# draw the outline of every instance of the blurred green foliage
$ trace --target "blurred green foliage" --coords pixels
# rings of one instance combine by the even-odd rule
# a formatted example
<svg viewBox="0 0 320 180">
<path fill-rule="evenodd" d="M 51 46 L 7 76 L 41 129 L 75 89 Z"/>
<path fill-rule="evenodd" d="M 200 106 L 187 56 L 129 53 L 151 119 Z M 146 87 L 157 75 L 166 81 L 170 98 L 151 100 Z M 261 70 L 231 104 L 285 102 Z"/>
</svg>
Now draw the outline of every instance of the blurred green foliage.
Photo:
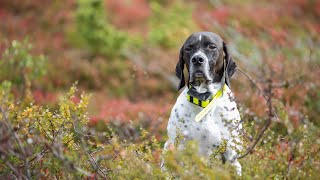
<svg viewBox="0 0 320 180">
<path fill-rule="evenodd" d="M 75 44 L 81 44 L 93 54 L 102 54 L 108 57 L 115 57 L 121 55 L 126 48 L 134 49 L 142 45 L 143 39 L 137 35 L 131 35 L 114 27 L 108 20 L 106 16 L 104 7 L 106 6 L 103 0 L 78 0 L 76 14 L 75 12 L 76 26 L 76 30 L 70 36 L 72 40 Z M 150 5 L 152 12 L 152 16 L 150 17 L 149 24 L 151 30 L 148 35 L 148 42 L 154 45 L 159 45 L 165 48 L 171 48 L 179 46 L 189 34 L 198 29 L 197 25 L 192 21 L 192 7 L 181 1 L 175 1 L 167 3 L 155 1 L 151 1 Z"/>
<path fill-rule="evenodd" d="M 1 79 L 5 79 L 13 82 L 14 83 L 19 84 L 23 83 L 23 78 L 27 78 L 30 80 L 35 80 L 45 75 L 47 70 L 46 66 L 47 61 L 45 57 L 41 55 L 36 56 L 31 54 L 32 46 L 26 38 L 25 40 L 21 42 L 14 40 L 11 44 L 9 48 L 7 48 L 2 57 L 0 63 L 0 69 L 1 67 L 0 75 Z"/>
<path fill-rule="evenodd" d="M 32 81 L 37 80 L 46 74 L 47 70 L 46 65 L 47 67 L 47 62 L 46 58 L 42 55 L 31 55 L 32 46 L 33 45 L 29 44 L 27 38 L 25 40 L 21 42 L 14 40 L 6 50 L 1 58 L 0 65 L 0 75 L 3 86 L 10 88 L 13 84 L 15 91 L 20 91 L 21 99 L 31 99 L 31 89 L 30 91 Z"/>
<path fill-rule="evenodd" d="M 173 1 L 165 6 L 161 3 L 154 1 L 150 2 L 150 6 L 152 10 L 152 15 L 150 21 L 150 27 L 151 31 L 149 33 L 149 38 L 148 36 L 150 42 L 155 45 L 159 45 L 165 48 L 175 48 L 181 45 L 184 41 L 190 34 L 198 29 L 197 25 L 196 25 L 192 19 L 192 6 L 179 0 L 180 1 Z"/>
<path fill-rule="evenodd" d="M 124 48 L 130 46 L 140 46 L 139 38 L 131 37 L 126 33 L 118 29 L 108 22 L 105 12 L 105 4 L 103 0 L 77 0 L 77 9 L 75 13 L 76 27 L 75 31 L 71 35 L 72 41 L 76 43 L 82 44 L 86 48 L 93 54 L 100 54 L 104 55 L 108 57 L 113 57 L 121 55 Z"/>
</svg>

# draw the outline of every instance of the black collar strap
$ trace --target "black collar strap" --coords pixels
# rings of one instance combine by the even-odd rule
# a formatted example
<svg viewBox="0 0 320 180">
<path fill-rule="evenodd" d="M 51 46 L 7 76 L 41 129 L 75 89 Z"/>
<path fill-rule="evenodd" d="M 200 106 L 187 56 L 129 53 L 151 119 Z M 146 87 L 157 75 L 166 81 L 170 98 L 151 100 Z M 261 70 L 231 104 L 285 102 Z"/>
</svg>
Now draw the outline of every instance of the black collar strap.
<svg viewBox="0 0 320 180">
<path fill-rule="evenodd" d="M 210 92 L 202 93 L 201 94 L 197 92 L 195 88 L 190 85 L 189 86 L 189 91 L 187 93 L 187 100 L 192 103 L 199 106 L 204 108 L 211 102 L 213 98 L 212 99 L 212 94 Z"/>
</svg>

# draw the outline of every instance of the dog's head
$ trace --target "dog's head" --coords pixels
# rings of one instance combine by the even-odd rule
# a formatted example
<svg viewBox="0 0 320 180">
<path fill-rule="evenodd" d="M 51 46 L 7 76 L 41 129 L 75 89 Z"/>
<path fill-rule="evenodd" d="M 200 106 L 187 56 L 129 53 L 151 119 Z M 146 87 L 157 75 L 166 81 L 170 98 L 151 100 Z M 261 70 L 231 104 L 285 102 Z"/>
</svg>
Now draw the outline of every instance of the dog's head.
<svg viewBox="0 0 320 180">
<path fill-rule="evenodd" d="M 180 50 L 179 60 L 176 66 L 176 74 L 180 81 L 179 86 L 179 90 L 185 86 L 185 80 L 183 72 L 185 64 L 189 73 L 188 81 L 188 85 L 190 84 L 193 86 L 207 86 L 212 83 L 217 82 L 223 81 L 230 87 L 229 79 L 235 71 L 236 65 L 229 53 L 228 47 L 222 39 L 221 37 L 211 32 L 199 32 L 193 34 L 189 37 L 187 39 Z"/>
</svg>

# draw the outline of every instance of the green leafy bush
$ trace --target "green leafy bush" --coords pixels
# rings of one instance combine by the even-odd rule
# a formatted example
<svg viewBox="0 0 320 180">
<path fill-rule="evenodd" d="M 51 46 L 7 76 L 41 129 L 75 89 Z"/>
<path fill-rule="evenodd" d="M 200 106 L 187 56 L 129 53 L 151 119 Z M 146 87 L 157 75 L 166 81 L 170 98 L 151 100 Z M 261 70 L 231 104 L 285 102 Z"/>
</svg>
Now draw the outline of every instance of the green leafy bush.
<svg viewBox="0 0 320 180">
<path fill-rule="evenodd" d="M 101 54 L 110 57 L 118 56 L 121 55 L 123 49 L 129 45 L 139 45 L 139 38 L 128 37 L 129 35 L 117 29 L 111 24 L 108 21 L 105 14 L 105 5 L 103 0 L 78 0 L 77 3 L 78 6 L 75 14 L 76 26 L 72 36 L 73 36 L 74 41 L 79 41 L 78 43 L 82 44 L 86 48 L 93 54 Z"/>
<path fill-rule="evenodd" d="M 85 111 L 88 101 L 90 95 L 82 94 L 80 102 L 76 104 L 73 100 L 76 89 L 74 85 L 67 94 L 60 102 L 58 110 L 53 110 L 49 108 L 32 104 L 25 106 L 23 104 L 15 102 L 8 93 L 8 91 L 1 87 L 1 103 L 0 107 L 1 111 L 0 120 L 1 126 L 1 149 L 0 147 L 1 157 L 0 176 L 5 177 L 38 178 L 51 176 L 66 177 L 72 177 L 79 176 L 72 170 L 77 170 L 81 172 L 80 167 L 73 163 L 77 158 L 76 153 L 79 148 L 78 130 L 88 123 L 88 117 Z"/>
<path fill-rule="evenodd" d="M 30 98 L 32 92 L 28 90 L 31 88 L 31 82 L 40 78 L 47 73 L 46 69 L 47 62 L 46 58 L 42 55 L 38 55 L 36 56 L 31 54 L 32 45 L 28 43 L 28 39 L 21 42 L 14 40 L 11 44 L 5 51 L 1 59 L 0 64 L 0 80 L 5 82 L 6 86 L 11 87 L 13 85 L 14 90 L 21 92 L 22 99 L 26 98 L 26 99 Z"/>
</svg>

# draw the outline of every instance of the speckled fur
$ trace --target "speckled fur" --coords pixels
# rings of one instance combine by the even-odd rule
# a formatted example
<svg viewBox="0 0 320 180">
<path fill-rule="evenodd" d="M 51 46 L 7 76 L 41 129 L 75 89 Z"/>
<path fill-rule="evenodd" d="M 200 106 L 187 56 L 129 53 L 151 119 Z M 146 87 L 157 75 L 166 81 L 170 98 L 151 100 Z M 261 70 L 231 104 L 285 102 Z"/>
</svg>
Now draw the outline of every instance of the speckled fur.
<svg viewBox="0 0 320 180">
<path fill-rule="evenodd" d="M 203 108 L 200 107 L 189 102 L 186 97 L 188 89 L 186 87 L 180 95 L 172 109 L 167 128 L 168 136 L 169 138 L 165 144 L 164 148 L 166 151 L 169 147 L 174 145 L 178 134 L 183 135 L 184 139 L 177 144 L 178 149 L 184 149 L 185 143 L 188 140 L 193 140 L 198 142 L 199 146 L 199 154 L 208 158 L 224 141 L 227 141 L 226 151 L 222 154 L 224 160 L 231 162 L 236 168 L 238 174 L 241 174 L 241 166 L 236 158 L 237 154 L 235 148 L 240 149 L 241 147 L 241 141 L 239 135 L 239 131 L 242 127 L 240 120 L 239 112 L 231 90 L 228 88 L 223 92 L 223 96 L 216 100 L 215 101 L 216 106 L 199 122 L 195 122 L 195 117 Z M 220 83 L 210 84 L 210 89 L 214 95 L 221 87 Z"/>
</svg>

